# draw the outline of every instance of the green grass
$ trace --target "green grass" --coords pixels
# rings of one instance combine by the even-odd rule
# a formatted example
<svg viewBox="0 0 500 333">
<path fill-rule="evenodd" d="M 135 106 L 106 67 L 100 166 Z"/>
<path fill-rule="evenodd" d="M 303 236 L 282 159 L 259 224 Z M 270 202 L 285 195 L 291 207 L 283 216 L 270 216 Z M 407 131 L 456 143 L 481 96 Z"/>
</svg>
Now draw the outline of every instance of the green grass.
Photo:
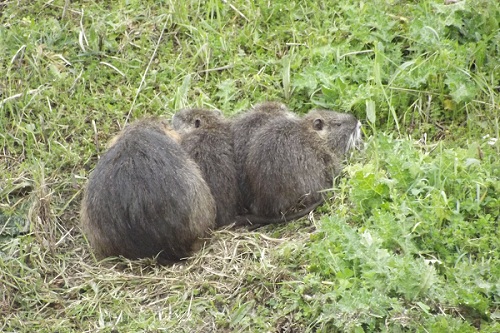
<svg viewBox="0 0 500 333">
<path fill-rule="evenodd" d="M 493 140 L 500 138 L 500 4 L 496 1 L 466 0 L 446 6 L 442 0 L 357 2 L 353 1 L 126 1 L 3 1 L 0 5 L 0 225 L 0 332 L 235 332 L 455 332 L 500 332 L 500 143 Z M 205 249 L 182 266 L 158 267 L 146 260 L 97 263 L 78 227 L 78 207 L 85 181 L 109 139 L 127 122 L 150 114 L 171 116 L 180 107 L 199 106 L 219 108 L 229 117 L 262 100 L 281 100 L 298 114 L 320 106 L 354 113 L 364 124 L 366 147 L 352 156 L 343 176 L 335 185 L 331 199 L 308 219 L 249 232 L 217 231 Z"/>
</svg>

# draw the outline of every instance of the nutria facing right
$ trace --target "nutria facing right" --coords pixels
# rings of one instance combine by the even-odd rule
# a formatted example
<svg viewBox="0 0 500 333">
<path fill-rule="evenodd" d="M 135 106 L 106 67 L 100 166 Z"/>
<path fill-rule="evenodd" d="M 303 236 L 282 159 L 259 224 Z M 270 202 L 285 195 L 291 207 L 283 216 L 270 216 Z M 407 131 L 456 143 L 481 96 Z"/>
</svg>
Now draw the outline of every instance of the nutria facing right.
<svg viewBox="0 0 500 333">
<path fill-rule="evenodd" d="M 316 205 L 323 200 L 321 191 L 330 188 L 333 180 L 341 171 L 341 162 L 346 152 L 360 142 L 361 138 L 360 123 L 353 115 L 326 110 L 312 110 L 302 118 L 292 118 L 280 117 L 269 122 L 258 130 L 248 143 L 248 155 L 243 166 L 243 171 L 249 179 L 249 189 L 251 193 L 250 214 L 262 217 L 274 218 L 288 215 L 303 208 Z"/>
</svg>

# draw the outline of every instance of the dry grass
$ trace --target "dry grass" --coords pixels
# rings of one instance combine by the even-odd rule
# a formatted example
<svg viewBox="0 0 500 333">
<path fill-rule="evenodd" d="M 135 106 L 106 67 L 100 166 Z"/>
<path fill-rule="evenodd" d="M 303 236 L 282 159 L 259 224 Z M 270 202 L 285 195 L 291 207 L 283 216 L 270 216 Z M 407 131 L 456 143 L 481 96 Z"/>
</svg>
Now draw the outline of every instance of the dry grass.
<svg viewBox="0 0 500 333">
<path fill-rule="evenodd" d="M 3 244 L 2 272 L 1 277 L 2 285 L 1 316 L 4 320 L 2 331 L 15 327 L 29 329 L 54 329 L 70 327 L 75 330 L 89 332 L 119 325 L 133 320 L 134 312 L 142 316 L 154 316 L 151 320 L 163 323 L 165 329 L 176 331 L 220 332 L 221 320 L 228 320 L 226 330 L 231 331 L 229 323 L 240 320 L 238 309 L 248 303 L 265 302 L 274 298 L 277 286 L 283 283 L 296 283 L 286 270 L 276 263 L 275 252 L 283 244 L 289 242 L 291 238 L 273 238 L 259 232 L 222 230 L 214 232 L 213 237 L 200 252 L 183 263 L 168 267 L 157 266 L 152 259 L 135 261 L 112 259 L 96 262 L 88 245 L 77 227 L 65 227 L 50 212 L 50 195 L 40 190 L 31 207 L 30 217 L 33 222 L 30 234 L 21 238 L 13 238 Z M 303 230 L 294 230 L 293 241 L 297 244 L 307 241 L 309 234 Z M 24 317 L 27 308 L 33 316 L 30 321 Z M 229 314 L 235 317 L 222 319 Z M 121 313 L 115 318 L 118 308 Z"/>
</svg>

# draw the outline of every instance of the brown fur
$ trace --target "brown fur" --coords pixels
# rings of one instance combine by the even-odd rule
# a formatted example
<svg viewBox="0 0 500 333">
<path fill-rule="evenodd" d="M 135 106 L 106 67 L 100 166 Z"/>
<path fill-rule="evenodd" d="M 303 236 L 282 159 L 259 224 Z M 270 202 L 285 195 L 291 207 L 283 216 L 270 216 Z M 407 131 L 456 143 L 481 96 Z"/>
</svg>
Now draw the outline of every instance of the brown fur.
<svg viewBox="0 0 500 333">
<path fill-rule="evenodd" d="M 230 124 L 222 115 L 220 111 L 203 109 L 184 109 L 177 112 L 172 119 L 172 127 L 181 134 L 181 145 L 194 161 L 198 164 L 207 183 L 211 189 L 216 202 L 217 212 L 216 222 L 218 227 L 232 224 L 241 206 L 240 193 L 238 187 L 232 137 L 230 129 Z"/>
<path fill-rule="evenodd" d="M 159 264 L 169 264 L 189 256 L 203 244 L 203 240 L 215 226 L 216 209 L 213 197 L 198 167 L 182 149 L 177 141 L 176 133 L 171 130 L 166 121 L 153 118 L 138 121 L 126 127 L 116 139 L 111 141 L 111 147 L 103 154 L 89 178 L 81 206 L 81 219 L 82 227 L 98 257 L 121 256 L 132 259 L 158 256 Z"/>
<path fill-rule="evenodd" d="M 242 198 L 243 209 L 239 214 L 246 214 L 253 199 L 249 188 L 250 180 L 243 169 L 247 159 L 249 147 L 249 142 L 258 130 L 268 123 L 282 117 L 292 119 L 298 118 L 283 104 L 278 102 L 263 102 L 256 105 L 248 111 L 238 116 L 232 121 L 231 128 L 233 135 L 235 160 L 239 187 Z M 251 218 L 248 214 L 247 219 Z"/>
<path fill-rule="evenodd" d="M 340 160 L 346 152 L 350 148 L 360 139 L 360 124 L 353 115 L 325 110 L 313 110 L 302 118 L 278 118 L 261 127 L 253 136 L 249 142 L 248 155 L 243 166 L 243 172 L 248 176 L 250 196 L 252 200 L 250 204 L 250 213 L 256 216 L 272 218 L 289 215 L 301 207 L 312 207 L 323 199 L 320 191 L 331 187 L 333 179 L 340 173 L 341 167 Z"/>
</svg>

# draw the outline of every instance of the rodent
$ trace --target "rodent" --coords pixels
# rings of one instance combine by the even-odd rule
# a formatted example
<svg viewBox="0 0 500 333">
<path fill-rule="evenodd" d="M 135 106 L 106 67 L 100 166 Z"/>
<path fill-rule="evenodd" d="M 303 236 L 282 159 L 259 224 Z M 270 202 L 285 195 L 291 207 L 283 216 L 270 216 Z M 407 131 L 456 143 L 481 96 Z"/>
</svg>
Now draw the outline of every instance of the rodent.
<svg viewBox="0 0 500 333">
<path fill-rule="evenodd" d="M 171 128 L 166 120 L 158 118 L 145 118 L 126 126 L 122 132 L 112 140 L 110 146 L 100 158 L 88 180 L 81 205 L 81 220 L 82 228 L 98 258 L 113 256 L 121 256 L 131 259 L 143 258 L 157 256 L 158 264 L 171 264 L 189 256 L 203 245 L 204 240 L 215 227 L 216 208 L 214 199 L 196 163 L 190 159 L 178 142 L 179 136 Z"/>
<path fill-rule="evenodd" d="M 180 144 L 192 159 L 198 164 L 203 175 L 213 194 L 217 209 L 216 223 L 218 228 L 232 224 L 241 208 L 241 198 L 238 185 L 233 143 L 233 139 L 229 122 L 219 110 L 212 110 L 200 108 L 191 108 L 189 109 L 182 109 L 175 113 L 172 119 L 172 126 L 181 136 Z"/>
<path fill-rule="evenodd" d="M 292 118 L 280 117 L 265 124 L 254 134 L 248 143 L 248 155 L 243 166 L 243 172 L 247 175 L 251 194 L 250 215 L 266 218 L 278 218 L 282 216 L 290 216 L 303 207 L 313 207 L 324 200 L 321 191 L 330 188 L 334 178 L 341 172 L 341 161 L 345 153 L 361 141 L 361 124 L 352 114 L 335 112 L 330 110 L 314 109 L 301 118 Z"/>
<path fill-rule="evenodd" d="M 250 141 L 257 131 L 268 123 L 278 121 L 277 119 L 282 117 L 296 120 L 297 116 L 291 112 L 285 104 L 274 101 L 265 101 L 257 104 L 249 110 L 233 118 L 231 123 L 231 127 L 234 143 L 234 153 L 238 178 L 238 184 L 241 195 L 243 211 L 240 211 L 240 214 L 248 214 L 250 204 L 253 200 L 251 191 L 249 189 L 249 185 L 250 181 L 247 174 L 243 169 L 247 159 Z"/>
</svg>

